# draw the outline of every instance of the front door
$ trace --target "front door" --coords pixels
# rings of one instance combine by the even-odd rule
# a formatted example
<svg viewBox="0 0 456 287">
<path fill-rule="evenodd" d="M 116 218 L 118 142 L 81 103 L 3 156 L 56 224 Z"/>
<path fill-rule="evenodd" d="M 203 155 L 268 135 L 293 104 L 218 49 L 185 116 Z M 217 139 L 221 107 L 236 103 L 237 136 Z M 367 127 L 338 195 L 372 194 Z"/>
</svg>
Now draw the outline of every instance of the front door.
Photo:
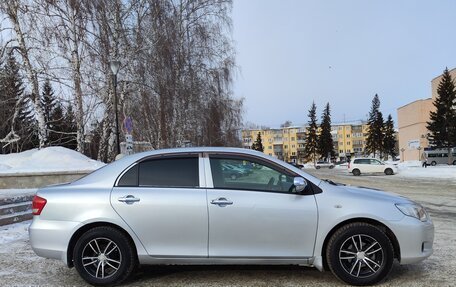
<svg viewBox="0 0 456 287">
<path fill-rule="evenodd" d="M 296 193 L 293 186 L 294 173 L 280 170 L 276 166 L 248 157 L 215 155 L 210 157 L 210 166 L 213 184 L 213 188 L 208 188 L 209 232 L 209 257 L 280 258 L 290 258 L 311 257 L 313 253 L 317 224 L 317 209 L 315 199 L 312 193 L 305 195 Z M 238 177 L 231 176 L 233 169 L 237 171 Z"/>
<path fill-rule="evenodd" d="M 116 211 L 137 235 L 145 247 L 149 255 L 158 257 L 162 256 L 189 257 L 207 257 L 207 245 L 208 223 L 206 192 L 205 188 L 200 188 L 199 161 L 198 155 L 194 156 L 153 159 L 146 160 L 135 165 L 121 177 L 117 185 L 113 190 L 111 196 L 111 204 Z"/>
</svg>

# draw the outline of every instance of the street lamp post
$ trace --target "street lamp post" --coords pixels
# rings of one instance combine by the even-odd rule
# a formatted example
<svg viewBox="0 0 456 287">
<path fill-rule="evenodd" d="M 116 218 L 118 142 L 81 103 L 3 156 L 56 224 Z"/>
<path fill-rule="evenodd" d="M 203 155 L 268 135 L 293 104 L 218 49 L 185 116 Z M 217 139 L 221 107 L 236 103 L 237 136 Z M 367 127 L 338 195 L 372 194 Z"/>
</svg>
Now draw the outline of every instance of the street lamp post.
<svg viewBox="0 0 456 287">
<path fill-rule="evenodd" d="M 121 154 L 120 149 L 120 144 L 119 125 L 118 114 L 117 93 L 117 74 L 119 70 L 120 66 L 120 62 L 118 61 L 112 61 L 110 62 L 110 66 L 113 76 L 113 84 L 114 104 L 115 114 L 116 134 L 116 139 L 117 155 Z"/>
</svg>

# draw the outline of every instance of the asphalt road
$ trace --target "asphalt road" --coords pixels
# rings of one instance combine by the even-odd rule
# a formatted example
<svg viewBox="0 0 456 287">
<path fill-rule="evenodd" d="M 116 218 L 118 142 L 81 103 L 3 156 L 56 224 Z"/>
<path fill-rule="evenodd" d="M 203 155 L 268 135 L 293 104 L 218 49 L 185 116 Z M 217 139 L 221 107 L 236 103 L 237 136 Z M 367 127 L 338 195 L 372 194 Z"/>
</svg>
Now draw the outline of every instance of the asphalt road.
<svg viewBox="0 0 456 287">
<path fill-rule="evenodd" d="M 456 182 L 437 179 L 433 180 L 426 180 L 403 178 L 396 176 L 364 176 L 356 177 L 349 175 L 343 170 L 321 170 L 305 170 L 321 178 L 353 185 L 378 188 L 395 192 L 413 199 L 421 203 L 428 209 L 436 227 L 436 234 L 434 246 L 434 254 L 422 263 L 403 266 L 396 263 L 388 279 L 378 286 L 456 286 L 456 222 Z M 291 266 L 143 266 L 124 286 L 345 286 L 329 272 L 320 272 L 315 269 Z M 61 286 L 82 286 L 86 285 L 78 275 L 74 269 L 68 269 L 59 261 L 40 258 L 35 255 L 31 249 L 27 237 L 7 244 L 0 245 L 0 286 L 32 285 Z"/>
</svg>

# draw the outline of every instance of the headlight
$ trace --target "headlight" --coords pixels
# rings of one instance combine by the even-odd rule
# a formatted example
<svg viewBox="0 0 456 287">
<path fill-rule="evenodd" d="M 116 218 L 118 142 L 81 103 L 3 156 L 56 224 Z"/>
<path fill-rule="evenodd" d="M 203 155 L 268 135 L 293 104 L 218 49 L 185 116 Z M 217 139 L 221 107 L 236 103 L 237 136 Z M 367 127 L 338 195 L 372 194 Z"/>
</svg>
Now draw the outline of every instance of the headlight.
<svg viewBox="0 0 456 287">
<path fill-rule="evenodd" d="M 407 203 L 401 204 L 403 203 L 399 204 L 395 204 L 396 206 L 404 215 L 413 217 L 418 219 L 423 222 L 424 222 L 428 220 L 428 216 L 424 208 L 420 205 L 416 203 Z"/>
</svg>

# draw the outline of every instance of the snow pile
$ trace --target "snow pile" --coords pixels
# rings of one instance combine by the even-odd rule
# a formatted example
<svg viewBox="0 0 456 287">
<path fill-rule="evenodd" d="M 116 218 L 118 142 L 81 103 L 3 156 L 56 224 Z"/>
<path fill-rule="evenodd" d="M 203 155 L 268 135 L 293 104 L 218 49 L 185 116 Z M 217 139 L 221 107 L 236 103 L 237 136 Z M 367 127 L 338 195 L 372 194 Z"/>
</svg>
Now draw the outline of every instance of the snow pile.
<svg viewBox="0 0 456 287">
<path fill-rule="evenodd" d="M 34 149 L 18 153 L 4 155 L 0 155 L 0 173 L 18 173 L 41 172 L 75 171 L 89 171 L 97 169 L 105 165 L 104 163 L 93 160 L 80 153 L 73 150 L 62 147 L 48 147 L 41 149 Z"/>
<path fill-rule="evenodd" d="M 456 180 L 456 166 L 446 165 L 429 166 L 426 168 L 422 167 L 422 162 L 418 161 L 406 161 L 398 163 L 398 176 L 402 177 L 425 178 L 451 179 Z"/>
</svg>

